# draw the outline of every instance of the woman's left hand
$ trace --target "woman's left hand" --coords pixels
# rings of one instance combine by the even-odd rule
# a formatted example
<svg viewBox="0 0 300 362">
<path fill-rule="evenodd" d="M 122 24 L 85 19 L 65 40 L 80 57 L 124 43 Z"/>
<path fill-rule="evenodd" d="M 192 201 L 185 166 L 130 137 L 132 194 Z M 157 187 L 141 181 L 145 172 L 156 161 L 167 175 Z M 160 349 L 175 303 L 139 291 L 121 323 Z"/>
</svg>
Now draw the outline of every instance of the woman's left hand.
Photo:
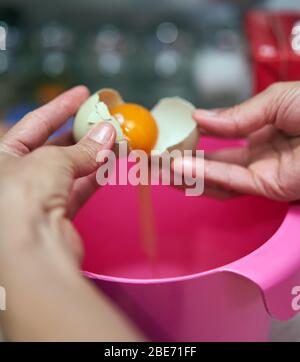
<svg viewBox="0 0 300 362">
<path fill-rule="evenodd" d="M 133 340 L 138 335 L 117 309 L 86 280 L 80 274 L 79 262 L 82 255 L 81 241 L 71 221 L 77 210 L 91 195 L 97 188 L 95 172 L 100 165 L 96 160 L 98 151 L 110 149 L 114 143 L 115 131 L 111 125 L 104 123 L 91 129 L 89 133 L 75 145 L 72 145 L 70 134 L 48 143 L 48 138 L 73 115 L 90 93 L 85 87 L 80 86 L 70 90 L 46 105 L 28 114 L 7 133 L 0 141 L 0 285 L 7 290 L 7 311 L 0 313 L 6 337 L 13 340 Z"/>
</svg>

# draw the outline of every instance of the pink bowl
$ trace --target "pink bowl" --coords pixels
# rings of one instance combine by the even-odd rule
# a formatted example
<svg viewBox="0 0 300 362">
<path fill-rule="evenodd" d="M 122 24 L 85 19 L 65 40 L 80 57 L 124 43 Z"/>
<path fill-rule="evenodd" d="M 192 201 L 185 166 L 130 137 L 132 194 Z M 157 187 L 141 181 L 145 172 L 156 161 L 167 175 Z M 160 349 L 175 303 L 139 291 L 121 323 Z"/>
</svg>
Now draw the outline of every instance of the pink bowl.
<svg viewBox="0 0 300 362">
<path fill-rule="evenodd" d="M 80 211 L 75 220 L 75 224 L 84 241 L 86 253 L 83 268 L 85 275 L 90 278 L 103 290 L 133 319 L 152 340 L 163 341 L 263 341 L 268 338 L 271 317 L 282 319 L 290 318 L 297 312 L 294 301 L 293 288 L 300 284 L 300 245 L 296 231 L 299 227 L 300 207 L 255 197 L 243 197 L 227 201 L 222 201 L 201 197 L 186 197 L 182 192 L 167 186 L 151 187 L 157 232 L 157 255 L 154 267 L 146 255 L 140 239 L 139 224 L 139 211 L 136 186 L 107 186 L 97 192 Z M 233 143 L 208 139 L 200 144 L 206 150 L 232 145 Z"/>
</svg>

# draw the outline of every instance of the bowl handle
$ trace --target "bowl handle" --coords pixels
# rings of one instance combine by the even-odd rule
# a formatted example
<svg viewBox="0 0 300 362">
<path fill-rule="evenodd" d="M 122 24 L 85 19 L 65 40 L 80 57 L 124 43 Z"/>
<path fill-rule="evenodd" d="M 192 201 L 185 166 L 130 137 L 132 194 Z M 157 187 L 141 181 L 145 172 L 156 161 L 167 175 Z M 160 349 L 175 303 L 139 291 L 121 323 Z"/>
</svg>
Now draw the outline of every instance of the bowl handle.
<svg viewBox="0 0 300 362">
<path fill-rule="evenodd" d="M 261 289 L 267 310 L 272 317 L 282 320 L 286 320 L 292 317 L 300 311 L 300 203 L 292 203 L 290 207 L 285 219 L 277 231 L 266 243 L 250 254 L 220 269 L 243 276 L 255 283 Z"/>
</svg>

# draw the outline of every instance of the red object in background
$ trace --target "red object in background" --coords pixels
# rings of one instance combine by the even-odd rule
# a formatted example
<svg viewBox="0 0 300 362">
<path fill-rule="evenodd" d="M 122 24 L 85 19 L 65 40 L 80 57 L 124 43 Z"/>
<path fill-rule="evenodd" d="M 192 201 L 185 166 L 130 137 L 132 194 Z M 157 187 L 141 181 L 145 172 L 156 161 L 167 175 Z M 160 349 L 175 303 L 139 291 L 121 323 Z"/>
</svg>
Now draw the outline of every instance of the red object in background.
<svg viewBox="0 0 300 362">
<path fill-rule="evenodd" d="M 274 82 L 285 81 L 300 80 L 300 12 L 288 12 L 252 11 L 246 15 L 246 32 L 250 47 L 250 53 L 253 70 L 254 93 L 258 93 Z"/>
</svg>

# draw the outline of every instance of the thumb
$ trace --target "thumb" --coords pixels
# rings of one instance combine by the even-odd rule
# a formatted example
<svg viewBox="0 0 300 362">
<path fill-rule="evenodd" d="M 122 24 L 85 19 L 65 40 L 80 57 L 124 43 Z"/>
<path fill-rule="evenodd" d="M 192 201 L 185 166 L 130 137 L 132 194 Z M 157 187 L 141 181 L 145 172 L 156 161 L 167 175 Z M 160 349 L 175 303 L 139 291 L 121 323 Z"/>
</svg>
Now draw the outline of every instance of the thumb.
<svg viewBox="0 0 300 362">
<path fill-rule="evenodd" d="M 91 129 L 87 135 L 83 138 L 75 145 L 64 148 L 64 151 L 69 160 L 74 171 L 74 178 L 81 177 L 88 175 L 96 170 L 100 166 L 97 162 L 97 155 L 99 151 L 103 150 L 107 150 L 111 149 L 115 141 L 115 130 L 113 126 L 107 122 L 102 122 Z"/>
<path fill-rule="evenodd" d="M 238 105 L 227 109 L 207 110 L 199 109 L 194 112 L 194 118 L 205 133 L 223 137 L 235 138 L 244 137 L 268 124 L 275 122 L 277 111 L 280 105 L 280 97 L 285 89 L 291 85 L 288 83 L 281 83 L 271 86 L 261 93 Z"/>
</svg>

